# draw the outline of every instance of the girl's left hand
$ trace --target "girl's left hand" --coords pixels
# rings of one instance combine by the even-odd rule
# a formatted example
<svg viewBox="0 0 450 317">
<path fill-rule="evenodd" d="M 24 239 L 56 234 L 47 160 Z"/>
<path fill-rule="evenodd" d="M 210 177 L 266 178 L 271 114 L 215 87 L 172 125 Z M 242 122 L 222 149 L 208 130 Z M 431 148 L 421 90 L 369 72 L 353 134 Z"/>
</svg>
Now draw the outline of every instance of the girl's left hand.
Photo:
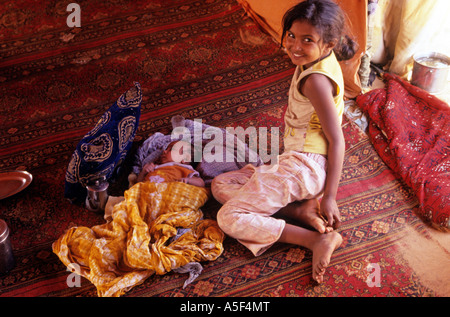
<svg viewBox="0 0 450 317">
<path fill-rule="evenodd" d="M 337 229 L 340 225 L 341 222 L 340 217 L 340 212 L 338 208 L 336 200 L 332 198 L 323 197 L 320 204 L 320 211 L 323 216 L 324 216 L 326 221 L 328 221 L 327 226 Z"/>
</svg>

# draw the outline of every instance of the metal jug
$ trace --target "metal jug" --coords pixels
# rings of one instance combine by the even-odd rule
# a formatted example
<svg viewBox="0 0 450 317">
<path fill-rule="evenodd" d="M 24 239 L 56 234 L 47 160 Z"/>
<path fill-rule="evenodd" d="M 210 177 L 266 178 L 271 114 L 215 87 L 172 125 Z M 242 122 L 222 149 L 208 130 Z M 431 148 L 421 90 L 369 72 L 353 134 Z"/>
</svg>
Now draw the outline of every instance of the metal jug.
<svg viewBox="0 0 450 317">
<path fill-rule="evenodd" d="M 105 177 L 101 177 L 101 178 L 94 180 L 90 182 L 86 185 L 87 191 L 86 204 L 86 208 L 91 211 L 96 212 L 103 212 L 105 208 L 108 198 L 107 190 L 110 184 L 107 182 Z"/>
</svg>

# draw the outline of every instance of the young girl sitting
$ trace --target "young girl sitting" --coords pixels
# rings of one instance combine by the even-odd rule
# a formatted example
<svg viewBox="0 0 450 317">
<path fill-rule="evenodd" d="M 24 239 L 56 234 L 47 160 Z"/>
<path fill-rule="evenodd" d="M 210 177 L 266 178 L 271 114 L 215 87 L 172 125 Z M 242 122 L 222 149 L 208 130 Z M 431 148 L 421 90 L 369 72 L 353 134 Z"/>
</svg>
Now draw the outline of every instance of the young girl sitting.
<svg viewBox="0 0 450 317">
<path fill-rule="evenodd" d="M 284 140 L 285 152 L 279 156 L 277 165 L 256 167 L 249 165 L 238 171 L 234 171 L 220 175 L 213 180 L 212 187 L 213 196 L 220 202 L 224 204 L 218 213 L 217 218 L 220 227 L 228 235 L 239 240 L 243 244 L 256 256 L 261 254 L 276 242 L 290 243 L 308 248 L 313 251 L 312 276 L 320 284 L 323 280 L 324 272 L 330 261 L 332 254 L 342 243 L 342 236 L 336 230 L 340 223 L 340 214 L 336 201 L 336 197 L 344 158 L 345 144 L 341 125 L 344 106 L 344 82 L 342 73 L 338 60 L 350 59 L 356 53 L 356 43 L 343 33 L 345 24 L 344 15 L 339 6 L 330 0 L 307 0 L 296 5 L 287 12 L 283 19 L 282 44 L 291 60 L 297 67 L 290 86 L 288 106 L 285 115 L 285 136 Z M 286 223 L 283 219 L 272 217 L 275 215 L 300 221 L 303 226 Z"/>
</svg>

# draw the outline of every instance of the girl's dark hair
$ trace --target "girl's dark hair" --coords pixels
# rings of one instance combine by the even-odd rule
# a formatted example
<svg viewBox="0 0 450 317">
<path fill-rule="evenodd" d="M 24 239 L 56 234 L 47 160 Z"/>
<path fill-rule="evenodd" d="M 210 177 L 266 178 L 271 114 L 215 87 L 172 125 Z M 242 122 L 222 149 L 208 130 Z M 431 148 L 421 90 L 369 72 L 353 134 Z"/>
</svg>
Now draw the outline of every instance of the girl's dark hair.
<svg viewBox="0 0 450 317">
<path fill-rule="evenodd" d="M 341 8 L 336 3 L 331 0 L 307 0 L 297 4 L 286 12 L 283 18 L 283 31 L 281 39 L 281 46 L 287 32 L 295 21 L 304 21 L 309 23 L 317 29 L 324 43 L 336 42 L 336 45 L 333 50 L 334 50 L 336 57 L 339 61 L 351 59 L 355 55 L 359 45 L 349 36 L 345 32 L 346 28 L 345 21 L 345 16 Z"/>
</svg>

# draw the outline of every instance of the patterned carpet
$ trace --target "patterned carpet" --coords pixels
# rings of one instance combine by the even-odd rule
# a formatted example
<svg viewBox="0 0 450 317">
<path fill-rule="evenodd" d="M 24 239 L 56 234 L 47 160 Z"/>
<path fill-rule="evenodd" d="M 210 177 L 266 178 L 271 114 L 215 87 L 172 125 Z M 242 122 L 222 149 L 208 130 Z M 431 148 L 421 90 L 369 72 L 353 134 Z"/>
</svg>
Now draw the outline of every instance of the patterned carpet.
<svg viewBox="0 0 450 317">
<path fill-rule="evenodd" d="M 89 226 L 103 223 L 103 217 L 63 199 L 65 170 L 77 143 L 114 101 L 136 81 L 140 83 L 144 94 L 141 119 L 135 146 L 155 132 L 169 133 L 170 119 L 175 113 L 219 127 L 279 127 L 283 133 L 282 121 L 293 66 L 275 42 L 254 24 L 234 0 L 176 0 L 79 2 L 82 9 L 82 28 L 69 28 L 66 24 L 66 2 L 53 0 L 30 4 L 28 0 L 0 4 L 1 11 L 6 13 L 0 20 L 0 125 L 0 171 L 17 169 L 30 171 L 35 179 L 25 191 L 0 201 L 0 217 L 9 224 L 16 265 L 11 272 L 0 277 L 0 297 L 22 296 L 97 297 L 95 286 L 83 278 L 80 287 L 68 287 L 69 272 L 52 252 L 51 245 L 66 229 L 76 225 Z M 277 244 L 257 259 L 231 237 L 224 240 L 225 251 L 216 261 L 204 264 L 204 271 L 197 280 L 183 289 L 186 275 L 171 273 L 161 276 L 153 276 L 127 293 L 125 297 L 201 297 L 390 296 L 399 297 L 444 295 L 424 282 L 398 250 L 406 228 L 428 238 L 430 230 L 415 215 L 417 200 L 393 175 L 376 153 L 369 140 L 354 123 L 346 119 L 344 125 L 347 150 L 338 201 L 344 221 L 340 231 L 345 241 L 336 252 L 322 285 L 311 282 L 311 252 L 291 245 Z M 213 217 L 221 206 L 211 198 L 203 209 L 206 216 Z"/>
</svg>

